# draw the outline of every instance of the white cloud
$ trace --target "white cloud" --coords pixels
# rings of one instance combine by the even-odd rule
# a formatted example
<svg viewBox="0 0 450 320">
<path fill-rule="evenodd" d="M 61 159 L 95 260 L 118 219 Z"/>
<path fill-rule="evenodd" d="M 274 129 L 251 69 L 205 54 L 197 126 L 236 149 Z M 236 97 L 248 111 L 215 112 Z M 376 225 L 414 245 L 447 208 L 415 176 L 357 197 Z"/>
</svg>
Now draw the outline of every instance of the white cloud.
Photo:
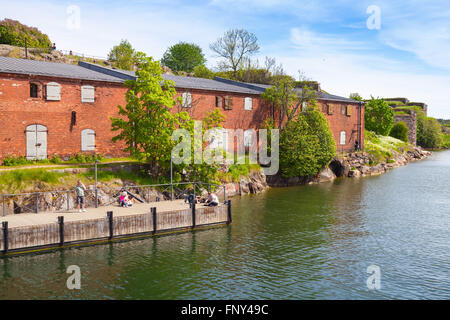
<svg viewBox="0 0 450 320">
<path fill-rule="evenodd" d="M 372 95 L 376 97 L 393 97 L 404 96 L 411 100 L 424 102 L 429 105 L 429 115 L 437 117 L 450 118 L 450 94 L 447 87 L 450 82 L 450 75 L 438 75 L 430 73 L 413 71 L 414 68 L 409 68 L 408 63 L 385 57 L 377 51 L 373 52 L 361 50 L 346 50 L 350 47 L 358 49 L 364 48 L 360 43 L 331 35 L 323 35 L 304 29 L 291 29 L 290 38 L 295 49 L 287 53 L 278 51 L 267 53 L 276 56 L 290 74 L 297 75 L 298 70 L 302 71 L 309 77 L 320 82 L 323 89 L 331 93 L 348 97 L 350 93 L 357 92 L 368 98 Z"/>
</svg>

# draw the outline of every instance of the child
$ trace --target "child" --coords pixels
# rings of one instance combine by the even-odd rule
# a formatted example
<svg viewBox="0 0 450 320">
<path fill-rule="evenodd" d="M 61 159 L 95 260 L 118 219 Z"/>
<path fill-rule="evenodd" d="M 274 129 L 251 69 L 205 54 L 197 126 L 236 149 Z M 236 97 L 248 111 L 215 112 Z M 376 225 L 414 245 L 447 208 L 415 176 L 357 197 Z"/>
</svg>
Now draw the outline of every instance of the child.
<svg viewBox="0 0 450 320">
<path fill-rule="evenodd" d="M 122 191 L 120 195 L 120 203 L 121 207 L 129 207 L 132 205 L 129 202 L 128 196 L 126 191 Z"/>
</svg>

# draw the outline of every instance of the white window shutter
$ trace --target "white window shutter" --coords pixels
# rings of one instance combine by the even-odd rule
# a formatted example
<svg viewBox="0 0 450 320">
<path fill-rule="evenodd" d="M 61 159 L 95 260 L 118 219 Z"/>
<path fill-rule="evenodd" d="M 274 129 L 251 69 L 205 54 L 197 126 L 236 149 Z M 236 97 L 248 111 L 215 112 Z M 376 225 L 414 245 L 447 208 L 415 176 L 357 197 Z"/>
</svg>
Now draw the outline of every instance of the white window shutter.
<svg viewBox="0 0 450 320">
<path fill-rule="evenodd" d="M 345 145 L 346 143 L 346 133 L 345 131 L 341 131 L 340 136 L 340 143 L 341 145 Z"/>
<path fill-rule="evenodd" d="M 184 92 L 182 95 L 183 103 L 183 107 L 187 108 L 191 108 L 192 106 L 192 96 L 190 92 Z"/>
<path fill-rule="evenodd" d="M 247 147 L 251 147 L 253 142 L 253 136 L 254 130 L 250 129 L 245 131 L 244 132 L 244 146 Z"/>
<path fill-rule="evenodd" d="M 46 100 L 56 101 L 60 101 L 61 99 L 61 88 L 60 84 L 53 82 L 51 82 L 46 85 Z"/>
<path fill-rule="evenodd" d="M 81 136 L 81 151 L 94 151 L 96 147 L 95 144 L 95 137 L 96 135 L 94 130 L 90 129 L 86 129 L 82 131 Z"/>
<path fill-rule="evenodd" d="M 81 87 L 81 99 L 82 103 L 91 103 L 95 102 L 95 89 L 93 86 L 87 85 L 85 85 Z"/>
<path fill-rule="evenodd" d="M 246 97 L 244 101 L 245 102 L 244 105 L 244 109 L 247 110 L 252 110 L 252 98 L 250 97 Z"/>
</svg>

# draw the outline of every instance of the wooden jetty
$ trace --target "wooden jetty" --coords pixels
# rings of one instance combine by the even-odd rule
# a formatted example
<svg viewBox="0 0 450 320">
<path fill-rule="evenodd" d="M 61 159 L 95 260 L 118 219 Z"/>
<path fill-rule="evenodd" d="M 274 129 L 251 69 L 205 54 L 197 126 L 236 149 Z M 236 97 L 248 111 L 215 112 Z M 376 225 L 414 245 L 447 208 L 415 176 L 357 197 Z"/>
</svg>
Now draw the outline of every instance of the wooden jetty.
<svg viewBox="0 0 450 320">
<path fill-rule="evenodd" d="M 190 205 L 181 200 L 136 204 L 128 208 L 113 206 L 90 208 L 85 212 L 80 213 L 76 210 L 56 213 L 52 212 L 33 214 L 19 214 L 2 217 L 2 225 L 0 231 L 0 250 L 4 255 L 33 252 L 83 244 L 90 244 L 114 240 L 192 230 L 228 224 L 232 221 L 230 201 L 215 207 L 207 207 L 201 204 Z"/>
</svg>

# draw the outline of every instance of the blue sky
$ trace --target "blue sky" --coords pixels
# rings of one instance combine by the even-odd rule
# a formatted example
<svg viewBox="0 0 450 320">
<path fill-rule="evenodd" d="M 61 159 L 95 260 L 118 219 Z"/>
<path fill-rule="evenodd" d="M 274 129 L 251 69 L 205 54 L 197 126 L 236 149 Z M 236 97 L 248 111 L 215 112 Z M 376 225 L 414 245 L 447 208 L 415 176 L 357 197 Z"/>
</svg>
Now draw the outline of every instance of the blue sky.
<svg viewBox="0 0 450 320">
<path fill-rule="evenodd" d="M 291 75 L 297 76 L 299 69 L 309 78 L 319 81 L 323 89 L 331 93 L 346 96 L 353 92 L 359 92 L 363 97 L 378 96 L 383 97 L 404 96 L 413 101 L 422 101 L 428 103 L 430 116 L 450 118 L 450 1 L 325 1 L 307 0 L 303 1 L 269 0 L 145 1 L 141 0 L 117 1 L 51 1 L 0 0 L 0 18 L 8 17 L 39 28 L 50 36 L 58 48 L 92 55 L 105 57 L 112 46 L 119 43 L 121 39 L 128 39 L 135 48 L 159 60 L 167 47 L 180 41 L 194 42 L 202 47 L 208 59 L 208 65 L 213 68 L 218 60 L 209 49 L 209 44 L 231 28 L 244 28 L 257 35 L 261 49 L 257 57 L 262 63 L 265 56 L 275 57 Z M 369 29 L 366 22 L 373 15 L 366 11 L 371 5 L 380 8 L 380 29 Z M 71 5 L 80 8 L 79 25 L 69 24 L 74 16 Z"/>
</svg>

